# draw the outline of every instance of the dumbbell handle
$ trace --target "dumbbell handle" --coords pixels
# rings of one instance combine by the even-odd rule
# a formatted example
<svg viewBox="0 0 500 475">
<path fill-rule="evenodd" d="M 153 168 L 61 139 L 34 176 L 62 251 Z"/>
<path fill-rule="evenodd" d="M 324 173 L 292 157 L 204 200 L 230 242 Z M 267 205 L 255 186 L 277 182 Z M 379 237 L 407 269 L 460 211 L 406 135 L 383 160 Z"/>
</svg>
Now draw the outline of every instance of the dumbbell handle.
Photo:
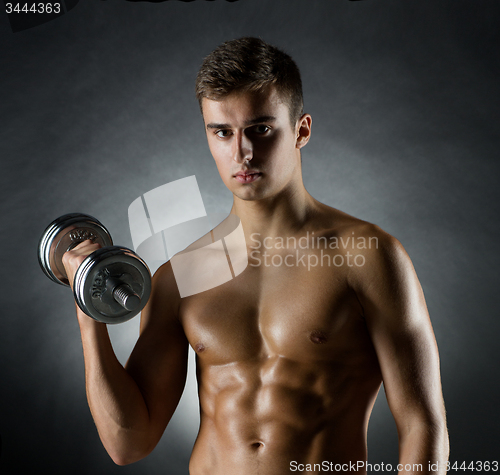
<svg viewBox="0 0 500 475">
<path fill-rule="evenodd" d="M 125 283 L 113 278 L 109 278 L 107 282 L 107 287 L 113 287 L 112 293 L 114 300 L 120 304 L 124 308 L 129 311 L 134 311 L 140 307 L 141 303 L 141 299 L 139 295 L 133 291 L 131 287 L 126 283 Z"/>
</svg>

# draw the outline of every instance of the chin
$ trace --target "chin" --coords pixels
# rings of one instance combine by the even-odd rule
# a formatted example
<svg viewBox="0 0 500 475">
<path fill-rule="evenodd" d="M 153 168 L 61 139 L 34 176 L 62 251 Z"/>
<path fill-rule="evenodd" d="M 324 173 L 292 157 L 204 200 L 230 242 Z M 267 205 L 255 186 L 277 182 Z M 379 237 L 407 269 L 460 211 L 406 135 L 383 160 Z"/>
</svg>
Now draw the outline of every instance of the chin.
<svg viewBox="0 0 500 475">
<path fill-rule="evenodd" d="M 262 192 L 248 187 L 243 189 L 235 187 L 233 187 L 229 189 L 231 191 L 233 195 L 242 200 L 248 201 L 252 201 L 257 200 L 262 198 Z"/>
<path fill-rule="evenodd" d="M 260 199 L 259 198 L 256 193 L 251 192 L 250 190 L 243 192 L 235 190 L 234 192 L 233 190 L 233 195 L 242 200 L 247 201 L 254 201 L 258 199 Z"/>
<path fill-rule="evenodd" d="M 236 190 L 232 193 L 240 199 L 246 201 L 258 201 L 263 199 L 268 198 L 273 195 L 268 190 L 266 191 L 262 189 L 257 190 L 253 189 L 248 189 L 244 190 Z"/>
</svg>

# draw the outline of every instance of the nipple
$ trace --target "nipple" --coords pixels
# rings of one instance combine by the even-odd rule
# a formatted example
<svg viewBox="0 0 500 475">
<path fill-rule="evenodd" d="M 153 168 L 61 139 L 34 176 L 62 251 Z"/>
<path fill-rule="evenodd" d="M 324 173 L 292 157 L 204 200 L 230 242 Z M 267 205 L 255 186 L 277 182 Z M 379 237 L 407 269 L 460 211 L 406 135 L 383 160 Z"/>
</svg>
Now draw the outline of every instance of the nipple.
<svg viewBox="0 0 500 475">
<path fill-rule="evenodd" d="M 196 353 L 200 353 L 204 351 L 205 350 L 205 346 L 201 343 L 198 343 L 196 344 L 194 350 L 195 348 Z"/>
</svg>

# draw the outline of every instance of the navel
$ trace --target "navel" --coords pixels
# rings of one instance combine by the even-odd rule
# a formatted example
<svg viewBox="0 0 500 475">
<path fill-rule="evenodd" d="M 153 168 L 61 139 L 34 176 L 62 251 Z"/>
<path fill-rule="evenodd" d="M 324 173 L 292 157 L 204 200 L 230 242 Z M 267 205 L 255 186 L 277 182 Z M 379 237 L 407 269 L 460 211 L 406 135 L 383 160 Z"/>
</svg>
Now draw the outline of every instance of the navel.
<svg viewBox="0 0 500 475">
<path fill-rule="evenodd" d="M 255 442 L 251 444 L 251 447 L 255 449 L 263 448 L 264 446 L 265 445 L 261 442 Z"/>
<path fill-rule="evenodd" d="M 326 343 L 328 339 L 324 332 L 317 330 L 315 330 L 310 333 L 309 338 L 313 343 L 318 344 L 322 344 Z"/>
</svg>

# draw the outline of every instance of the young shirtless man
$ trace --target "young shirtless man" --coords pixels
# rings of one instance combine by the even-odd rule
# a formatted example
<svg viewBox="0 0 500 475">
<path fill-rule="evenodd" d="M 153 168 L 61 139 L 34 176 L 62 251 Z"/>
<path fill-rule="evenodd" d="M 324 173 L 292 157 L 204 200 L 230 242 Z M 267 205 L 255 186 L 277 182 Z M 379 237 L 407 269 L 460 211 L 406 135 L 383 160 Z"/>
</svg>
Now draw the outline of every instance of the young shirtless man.
<svg viewBox="0 0 500 475">
<path fill-rule="evenodd" d="M 300 74 L 291 57 L 257 39 L 246 38 L 225 43 L 207 57 L 198 75 L 197 86 L 209 147 L 224 183 L 235 196 L 231 212 L 240 218 L 248 247 L 249 265 L 242 273 L 224 285 L 181 299 L 169 261 L 154 274 L 151 298 L 142 313 L 140 337 L 124 369 L 112 349 L 105 324 L 98 323 L 77 310 L 84 351 L 88 402 L 103 444 L 116 464 L 128 464 L 147 456 L 157 444 L 181 397 L 187 373 L 188 344 L 196 351 L 201 423 L 189 466 L 191 475 L 278 475 L 298 471 L 313 473 L 326 469 L 365 473 L 367 427 L 372 408 L 382 382 L 398 429 L 401 473 L 445 473 L 448 445 L 437 348 L 421 287 L 409 258 L 399 242 L 376 226 L 317 202 L 304 188 L 301 172 L 301 150 L 311 137 L 311 115 L 303 113 Z M 63 256 L 70 280 L 82 259 L 97 247 L 88 241 Z M 431 472 L 429 464 L 438 462 L 440 470 Z M 348 238 L 366 245 L 347 246 Z M 303 265 L 305 257 L 316 266 Z"/>
</svg>

